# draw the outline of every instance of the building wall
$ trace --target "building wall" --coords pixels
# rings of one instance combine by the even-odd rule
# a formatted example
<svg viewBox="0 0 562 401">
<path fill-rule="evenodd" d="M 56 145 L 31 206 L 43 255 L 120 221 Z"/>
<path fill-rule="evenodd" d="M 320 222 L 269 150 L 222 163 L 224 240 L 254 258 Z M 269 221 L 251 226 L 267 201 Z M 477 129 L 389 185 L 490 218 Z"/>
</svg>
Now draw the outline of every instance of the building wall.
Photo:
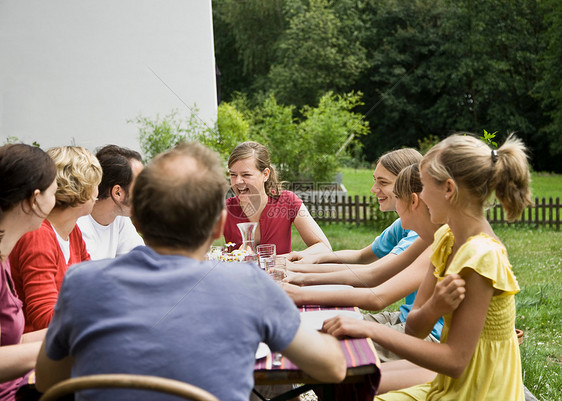
<svg viewBox="0 0 562 401">
<path fill-rule="evenodd" d="M 36 141 L 43 147 L 73 144 L 84 146 L 92 150 L 101 145 L 112 143 L 139 150 L 137 126 L 127 121 L 140 115 L 153 118 L 176 110 L 185 116 L 196 103 L 199 117 L 209 125 L 216 119 L 216 95 L 211 0 L 49 0 L 0 0 L 0 144 L 12 135 L 27 143 Z"/>
</svg>

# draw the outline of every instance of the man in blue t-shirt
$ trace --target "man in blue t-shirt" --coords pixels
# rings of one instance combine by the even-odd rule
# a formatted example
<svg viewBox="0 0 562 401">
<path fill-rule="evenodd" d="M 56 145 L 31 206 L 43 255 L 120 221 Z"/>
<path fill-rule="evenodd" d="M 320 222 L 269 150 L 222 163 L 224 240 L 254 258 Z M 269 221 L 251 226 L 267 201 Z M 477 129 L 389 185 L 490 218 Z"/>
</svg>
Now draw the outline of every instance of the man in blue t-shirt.
<svg viewBox="0 0 562 401">
<path fill-rule="evenodd" d="M 339 382 L 345 377 L 346 365 L 339 343 L 335 338 L 302 326 L 297 308 L 280 287 L 255 265 L 206 261 L 206 254 L 213 240 L 221 236 L 226 216 L 224 208 L 225 181 L 218 155 L 199 144 L 194 143 L 181 145 L 156 157 L 138 177 L 133 191 L 132 216 L 147 245 L 137 247 L 125 256 L 75 265 L 67 272 L 55 309 L 55 313 L 37 362 L 37 389 L 44 391 L 67 377 L 106 373 L 125 373 L 155 375 L 187 382 L 207 390 L 223 401 L 247 401 L 253 386 L 253 370 L 257 345 L 263 341 L 274 351 L 280 351 L 304 371 L 320 381 Z M 96 390 L 88 393 L 88 400 L 120 399 L 125 400 L 153 399 L 154 394 L 129 390 Z"/>
</svg>

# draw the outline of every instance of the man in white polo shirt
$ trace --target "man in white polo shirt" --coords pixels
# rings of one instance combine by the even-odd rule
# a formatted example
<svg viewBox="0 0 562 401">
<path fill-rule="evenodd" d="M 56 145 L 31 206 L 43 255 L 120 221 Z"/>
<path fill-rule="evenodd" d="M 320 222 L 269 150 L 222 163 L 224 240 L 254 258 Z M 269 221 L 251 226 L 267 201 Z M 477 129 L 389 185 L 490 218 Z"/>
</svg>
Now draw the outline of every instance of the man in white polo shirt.
<svg viewBox="0 0 562 401">
<path fill-rule="evenodd" d="M 96 154 L 103 171 L 102 181 L 99 186 L 99 193 L 98 198 L 90 215 L 84 216 L 78 219 L 78 225 L 82 233 L 88 252 L 93 260 L 116 257 L 126 253 L 138 245 L 144 245 L 143 240 L 137 232 L 130 218 L 130 196 L 136 178 L 143 168 L 141 155 L 135 151 L 114 145 L 107 145 L 100 149 Z"/>
</svg>

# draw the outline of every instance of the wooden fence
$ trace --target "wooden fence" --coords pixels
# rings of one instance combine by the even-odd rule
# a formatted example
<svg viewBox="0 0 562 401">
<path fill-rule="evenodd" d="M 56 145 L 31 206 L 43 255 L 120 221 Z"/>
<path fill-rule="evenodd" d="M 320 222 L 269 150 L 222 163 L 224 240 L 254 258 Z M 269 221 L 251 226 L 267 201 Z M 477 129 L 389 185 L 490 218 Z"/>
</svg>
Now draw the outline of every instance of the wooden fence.
<svg viewBox="0 0 562 401">
<path fill-rule="evenodd" d="M 528 224 L 537 227 L 542 226 L 555 227 L 558 231 L 560 228 L 560 208 L 561 210 L 560 198 L 557 197 L 553 202 L 553 198 L 549 198 L 548 201 L 544 198 L 540 199 L 535 197 L 534 205 L 526 208 L 519 219 L 512 224 Z M 505 217 L 505 213 L 502 207 L 498 204 L 487 210 L 486 216 L 490 223 L 507 223 Z"/>
<path fill-rule="evenodd" d="M 348 196 L 336 201 L 332 199 L 320 198 L 313 200 L 305 199 L 304 201 L 312 216 L 319 222 L 336 223 L 353 223 L 357 225 L 365 224 L 373 222 L 381 212 L 379 211 L 376 199 L 372 196 L 368 197 L 364 196 L 360 197 L 356 195 L 355 197 Z M 558 231 L 560 228 L 560 208 L 561 210 L 560 198 L 553 199 L 535 198 L 534 206 L 530 206 L 525 209 L 520 219 L 510 224 L 526 224 L 537 227 L 542 226 L 554 227 Z M 500 224 L 508 223 L 506 222 L 504 209 L 498 204 L 486 210 L 486 217 L 491 223 Z"/>
</svg>

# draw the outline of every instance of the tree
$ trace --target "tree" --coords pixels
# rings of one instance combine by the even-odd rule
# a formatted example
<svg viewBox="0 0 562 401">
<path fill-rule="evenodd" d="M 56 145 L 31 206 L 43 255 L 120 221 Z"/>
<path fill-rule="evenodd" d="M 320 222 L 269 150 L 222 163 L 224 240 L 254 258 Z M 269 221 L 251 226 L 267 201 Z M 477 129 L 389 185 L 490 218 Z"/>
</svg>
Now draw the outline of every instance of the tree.
<svg viewBox="0 0 562 401">
<path fill-rule="evenodd" d="M 285 29 L 287 23 L 283 13 L 283 5 L 286 0 L 213 0 L 213 23 L 216 61 L 221 73 L 221 87 L 225 100 L 231 100 L 236 91 L 248 93 L 254 90 L 259 90 L 258 84 L 260 80 L 266 77 L 274 60 L 278 38 Z"/>
<path fill-rule="evenodd" d="M 359 138 L 368 132 L 368 124 L 361 115 L 352 111 L 361 104 L 361 93 L 350 93 L 343 95 L 335 95 L 329 92 L 320 98 L 318 107 L 305 106 L 302 111 L 303 119 L 299 126 L 300 139 L 299 146 L 300 151 L 301 175 L 312 177 L 317 181 L 332 181 L 334 174 L 347 151 L 345 147 L 347 139 Z"/>
<path fill-rule="evenodd" d="M 448 40 L 443 49 L 444 58 L 435 77 L 445 93 L 435 106 L 435 117 L 441 116 L 441 126 L 448 124 L 448 129 L 469 131 L 479 133 L 484 129 L 506 133 L 517 132 L 528 144 L 532 144 L 540 123 L 540 107 L 532 95 L 532 90 L 538 74 L 537 57 L 541 50 L 539 39 L 542 19 L 535 0 L 500 0 L 492 2 L 484 0 L 465 0 L 450 2 L 450 18 L 443 22 L 443 29 Z M 445 64 L 448 60 L 451 67 L 447 68 Z"/>
<path fill-rule="evenodd" d="M 403 1 L 397 0 L 374 0 L 366 2 L 362 11 L 363 25 L 370 28 L 363 38 L 363 45 L 367 48 L 369 68 L 357 83 L 356 89 L 365 91 L 365 105 L 362 110 L 370 124 L 371 133 L 363 138 L 364 147 L 367 160 L 374 161 L 386 150 L 407 146 L 416 146 L 417 141 L 437 132 L 433 117 L 426 112 L 438 101 L 441 91 L 440 84 L 435 78 L 436 71 L 441 67 L 439 54 L 446 41 L 441 26 L 449 11 L 440 0 Z"/>
<path fill-rule="evenodd" d="M 538 128 L 542 124 L 540 106 L 531 92 L 539 74 L 537 56 L 541 51 L 542 15 L 535 0 L 499 0 L 492 2 L 485 0 L 420 0 L 412 2 L 403 2 L 395 0 L 381 0 L 369 3 L 370 7 L 364 15 L 370 26 L 376 27 L 368 38 L 371 67 L 368 79 L 360 82 L 361 88 L 367 88 L 367 112 L 373 131 L 364 141 L 372 161 L 383 150 L 403 146 L 415 146 L 417 141 L 430 135 L 445 136 L 455 131 L 481 132 L 485 129 L 502 133 L 515 132 L 532 148 L 537 149 L 543 142 Z"/>
<path fill-rule="evenodd" d="M 224 37 L 236 45 L 229 48 L 227 42 L 222 44 L 226 56 L 216 56 L 224 60 L 245 60 L 234 67 L 240 71 L 236 84 L 254 106 L 263 104 L 272 92 L 280 105 L 291 106 L 295 117 L 299 117 L 308 108 L 317 105 L 322 95 L 330 91 L 339 94 L 355 91 L 364 93 L 364 106 L 358 106 L 370 125 L 371 133 L 362 137 L 367 160 L 373 161 L 384 151 L 405 146 L 414 146 L 425 138 L 444 137 L 455 131 L 498 132 L 500 143 L 507 132 L 515 132 L 531 149 L 534 169 L 562 171 L 562 100 L 562 27 L 562 2 L 555 0 L 337 0 L 271 0 L 259 1 L 213 0 L 221 5 L 220 17 L 223 24 L 215 29 L 230 29 Z M 267 25 L 266 48 L 261 48 L 254 32 Z"/>
<path fill-rule="evenodd" d="M 545 142 L 548 143 L 548 148 L 544 147 L 541 153 L 542 157 L 548 151 L 550 163 L 540 169 L 544 169 L 562 171 L 562 123 L 562 12 L 562 3 L 555 0 L 549 0 L 544 3 L 547 27 L 548 27 L 544 37 L 545 50 L 542 54 L 541 61 L 541 78 L 537 85 L 536 90 L 539 98 L 542 102 L 543 110 L 545 116 L 548 122 L 542 127 L 541 132 L 546 138 Z"/>
<path fill-rule="evenodd" d="M 353 7 L 347 8 L 347 15 L 337 15 L 331 2 L 324 0 L 311 0 L 307 3 L 299 1 L 287 1 L 286 12 L 289 22 L 289 26 L 279 40 L 276 61 L 271 67 L 269 74 L 270 86 L 265 88 L 273 91 L 280 102 L 299 106 L 316 104 L 321 96 L 330 91 L 340 93 L 350 87 L 366 67 L 365 50 L 353 35 L 357 28 L 354 24 L 360 21 L 355 16 Z"/>
</svg>

